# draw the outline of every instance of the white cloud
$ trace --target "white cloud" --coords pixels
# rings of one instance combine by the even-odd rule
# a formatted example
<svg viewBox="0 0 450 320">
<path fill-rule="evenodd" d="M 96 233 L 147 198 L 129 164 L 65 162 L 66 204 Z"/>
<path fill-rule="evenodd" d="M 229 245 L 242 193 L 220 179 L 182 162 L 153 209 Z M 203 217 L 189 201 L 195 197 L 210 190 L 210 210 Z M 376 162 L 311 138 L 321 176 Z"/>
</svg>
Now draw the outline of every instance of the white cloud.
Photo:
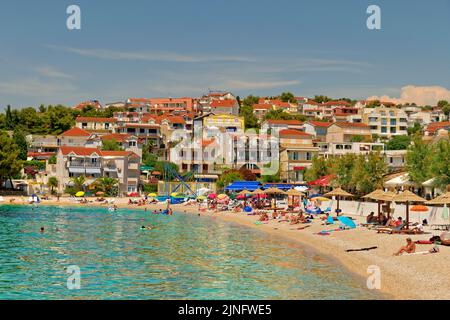
<svg viewBox="0 0 450 320">
<path fill-rule="evenodd" d="M 282 87 L 286 87 L 300 84 L 300 81 L 296 80 L 278 81 L 255 81 L 235 80 L 227 80 L 223 85 L 228 88 L 233 89 L 266 89 Z"/>
<path fill-rule="evenodd" d="M 130 52 L 100 49 L 83 49 L 50 45 L 48 47 L 83 56 L 111 60 L 129 60 L 152 61 L 181 62 L 191 63 L 210 62 L 252 62 L 253 60 L 247 57 L 242 56 L 214 55 L 186 55 L 172 52 L 154 51 L 137 52 L 137 51 Z"/>
<path fill-rule="evenodd" d="M 38 74 L 45 77 L 54 78 L 72 78 L 72 76 L 63 72 L 62 72 L 51 66 L 42 66 L 40 67 L 35 68 L 35 69 Z"/>
<path fill-rule="evenodd" d="M 415 103 L 418 105 L 436 105 L 439 100 L 446 100 L 450 101 L 450 90 L 440 86 L 420 86 L 408 85 L 401 88 L 400 98 L 393 98 L 386 95 L 380 96 L 372 96 L 366 99 L 369 100 L 379 100 L 388 102 L 392 102 L 400 104 L 405 103 Z"/>
<path fill-rule="evenodd" d="M 75 92 L 76 88 L 72 85 L 68 83 L 56 82 L 46 82 L 40 81 L 36 79 L 27 79 L 23 80 L 17 81 L 0 82 L 0 93 L 7 95 L 29 96 L 36 97 L 46 97 L 63 96 L 66 94 Z"/>
</svg>

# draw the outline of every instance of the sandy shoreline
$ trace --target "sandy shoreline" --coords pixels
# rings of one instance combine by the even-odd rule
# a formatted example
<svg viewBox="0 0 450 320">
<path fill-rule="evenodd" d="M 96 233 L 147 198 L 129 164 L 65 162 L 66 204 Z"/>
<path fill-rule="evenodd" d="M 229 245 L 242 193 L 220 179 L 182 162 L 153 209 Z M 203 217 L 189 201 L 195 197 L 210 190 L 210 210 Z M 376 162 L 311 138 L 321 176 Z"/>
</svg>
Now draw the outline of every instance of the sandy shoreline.
<svg viewBox="0 0 450 320">
<path fill-rule="evenodd" d="M 398 299 L 450 299 L 450 277 L 447 270 L 450 265 L 450 247 L 439 246 L 440 252 L 436 254 L 402 256 L 396 257 L 392 254 L 404 244 L 407 236 L 399 235 L 379 234 L 375 231 L 360 227 L 354 230 L 334 232 L 327 236 L 316 235 L 322 230 L 334 229 L 330 226 L 324 226 L 316 219 L 309 228 L 302 230 L 296 230 L 300 225 L 290 225 L 285 222 L 271 221 L 267 224 L 259 225 L 254 224 L 258 218 L 241 213 L 221 212 L 217 213 L 205 212 L 201 216 L 213 216 L 223 220 L 258 229 L 272 235 L 295 241 L 312 249 L 319 253 L 333 258 L 349 271 L 360 277 L 364 287 L 368 275 L 368 266 L 378 266 L 381 273 L 381 292 L 389 298 Z M 164 204 L 155 204 L 143 206 L 127 205 L 128 199 L 124 198 L 116 201 L 117 206 L 121 208 L 157 210 L 166 208 Z M 76 204 L 67 198 L 61 198 L 60 202 L 52 201 L 44 201 L 41 205 L 76 206 L 87 206 L 108 207 L 99 203 Z M 199 214 L 197 206 L 172 205 L 175 212 L 194 214 Z M 439 235 L 439 230 L 429 234 L 409 236 L 414 240 L 427 239 L 434 234 Z M 348 252 L 344 250 L 376 246 L 376 250 L 355 252 Z M 432 245 L 417 245 L 417 251 L 425 251 L 430 249 Z M 16 197 L 15 205 L 22 204 L 22 200 Z M 8 205 L 10 197 L 5 197 L 5 202 L 0 204 Z M 363 222 L 360 216 L 354 216 L 358 221 Z"/>
</svg>

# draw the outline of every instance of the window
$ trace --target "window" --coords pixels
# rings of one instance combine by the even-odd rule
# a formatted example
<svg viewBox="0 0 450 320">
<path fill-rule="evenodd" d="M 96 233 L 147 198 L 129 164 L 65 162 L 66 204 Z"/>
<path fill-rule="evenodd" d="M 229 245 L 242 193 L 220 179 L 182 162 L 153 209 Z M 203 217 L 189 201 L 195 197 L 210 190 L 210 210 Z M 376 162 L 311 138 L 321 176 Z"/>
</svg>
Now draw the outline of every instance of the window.
<svg viewBox="0 0 450 320">
<path fill-rule="evenodd" d="M 312 160 L 312 154 L 309 152 L 307 152 L 306 155 L 306 160 L 308 160 L 308 161 Z"/>
<path fill-rule="evenodd" d="M 397 123 L 396 119 L 390 119 L 390 125 L 392 126 L 396 126 Z"/>
<path fill-rule="evenodd" d="M 145 129 L 142 129 L 141 127 L 140 132 L 141 134 L 145 134 Z"/>
<path fill-rule="evenodd" d="M 381 124 L 383 125 L 387 125 L 387 119 L 386 118 L 382 118 L 381 120 Z"/>
<path fill-rule="evenodd" d="M 391 130 L 390 128 L 391 133 L 396 133 L 396 127 L 391 127 Z"/>
<path fill-rule="evenodd" d="M 381 133 L 387 133 L 387 127 L 381 127 Z"/>
</svg>

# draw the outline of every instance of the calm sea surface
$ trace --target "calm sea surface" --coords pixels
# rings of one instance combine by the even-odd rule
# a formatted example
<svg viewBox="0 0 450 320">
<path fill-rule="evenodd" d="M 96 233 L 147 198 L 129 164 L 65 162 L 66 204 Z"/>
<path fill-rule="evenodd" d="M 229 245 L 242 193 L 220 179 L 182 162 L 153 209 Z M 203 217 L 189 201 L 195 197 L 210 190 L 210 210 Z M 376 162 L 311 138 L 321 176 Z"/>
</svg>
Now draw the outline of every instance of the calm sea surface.
<svg viewBox="0 0 450 320">
<path fill-rule="evenodd" d="M 378 299 L 383 297 L 365 288 L 365 280 L 354 277 L 332 261 L 303 248 L 298 244 L 268 235 L 260 231 L 206 217 L 178 214 L 171 216 L 154 215 L 147 212 L 122 209 L 111 214 L 106 208 L 89 208 L 0 206 L 0 299 Z M 77 265 L 81 272 L 81 289 L 69 290 L 67 286 L 67 267 Z M 139 229 L 143 225 L 153 225 L 156 229 L 143 231 Z M 45 227 L 44 234 L 39 231 L 41 226 Z"/>
</svg>

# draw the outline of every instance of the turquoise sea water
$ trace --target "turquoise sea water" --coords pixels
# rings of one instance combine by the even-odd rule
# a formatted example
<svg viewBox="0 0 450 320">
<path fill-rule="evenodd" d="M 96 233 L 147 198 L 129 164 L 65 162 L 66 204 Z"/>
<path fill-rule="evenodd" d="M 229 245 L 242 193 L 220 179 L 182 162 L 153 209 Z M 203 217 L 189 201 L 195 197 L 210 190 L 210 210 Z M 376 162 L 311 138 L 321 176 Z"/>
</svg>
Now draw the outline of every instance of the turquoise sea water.
<svg viewBox="0 0 450 320">
<path fill-rule="evenodd" d="M 365 280 L 353 277 L 332 261 L 305 249 L 301 245 L 271 236 L 259 231 L 211 218 L 184 214 L 169 216 L 154 215 L 148 212 L 121 209 L 113 213 L 108 212 L 106 208 L 85 208 L 0 206 L 0 299 L 378 299 L 380 295 L 365 288 Z M 68 290 L 66 268 L 72 265 L 79 266 L 81 273 L 81 288 L 77 290 Z M 141 225 L 153 225 L 155 230 L 140 231 Z M 45 233 L 40 232 L 40 226 L 45 227 Z"/>
</svg>

